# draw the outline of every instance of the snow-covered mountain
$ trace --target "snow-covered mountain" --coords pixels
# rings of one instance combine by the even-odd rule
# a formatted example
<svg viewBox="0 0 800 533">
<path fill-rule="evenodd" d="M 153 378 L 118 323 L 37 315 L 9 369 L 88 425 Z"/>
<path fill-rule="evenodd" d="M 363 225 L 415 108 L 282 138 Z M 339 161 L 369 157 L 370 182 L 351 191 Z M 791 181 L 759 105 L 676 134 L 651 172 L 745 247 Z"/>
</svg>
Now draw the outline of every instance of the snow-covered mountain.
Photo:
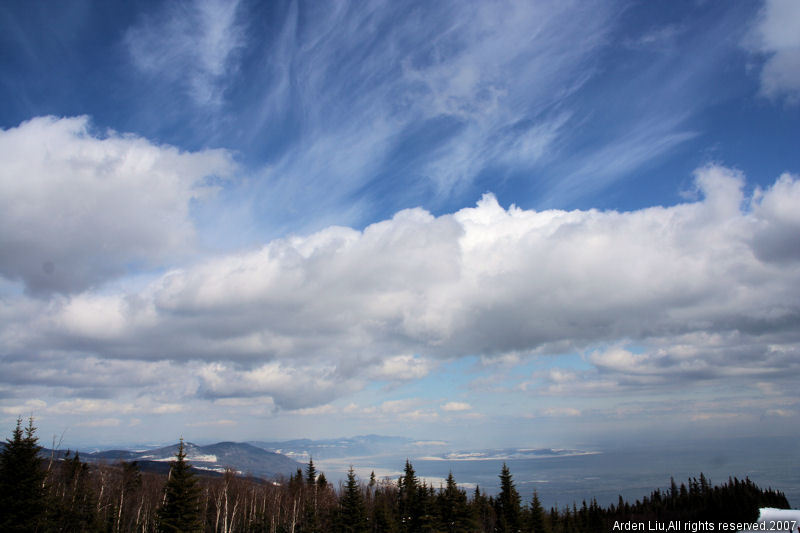
<svg viewBox="0 0 800 533">
<path fill-rule="evenodd" d="M 246 443 L 224 442 L 203 446 L 186 441 L 184 448 L 187 460 L 193 468 L 201 472 L 222 473 L 229 468 L 240 474 L 270 479 L 290 476 L 304 466 L 284 455 L 266 450 Z M 104 462 L 110 464 L 120 461 L 137 461 L 142 471 L 168 471 L 170 462 L 174 460 L 178 449 L 178 443 L 169 446 L 147 450 L 109 450 L 79 454 L 81 459 L 90 463 Z M 63 457 L 66 452 L 60 450 L 56 456 Z M 50 450 L 44 450 L 43 455 L 50 455 Z"/>
</svg>

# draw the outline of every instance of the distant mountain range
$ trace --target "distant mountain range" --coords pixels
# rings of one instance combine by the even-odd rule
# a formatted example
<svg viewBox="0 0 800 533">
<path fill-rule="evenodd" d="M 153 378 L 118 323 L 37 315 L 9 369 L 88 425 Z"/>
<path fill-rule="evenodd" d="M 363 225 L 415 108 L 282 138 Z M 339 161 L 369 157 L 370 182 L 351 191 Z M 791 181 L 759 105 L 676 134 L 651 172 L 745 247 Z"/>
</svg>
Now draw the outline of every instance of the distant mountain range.
<svg viewBox="0 0 800 533">
<path fill-rule="evenodd" d="M 428 460 L 461 461 L 528 459 L 539 459 L 594 454 L 598 452 L 572 449 L 535 448 L 513 448 L 452 451 L 449 443 L 442 441 L 424 441 L 405 438 L 374 435 L 366 435 L 347 438 L 320 440 L 303 439 L 275 442 L 253 441 L 249 443 L 260 448 L 287 456 L 304 463 L 311 457 L 315 460 L 329 460 L 343 458 L 393 456 Z"/>
<path fill-rule="evenodd" d="M 376 464 L 387 463 L 390 458 L 393 463 L 403 464 L 399 457 L 415 460 L 455 462 L 524 459 L 541 459 L 592 454 L 597 453 L 583 450 L 545 448 L 473 450 L 453 451 L 445 441 L 423 441 L 400 437 L 373 435 L 365 435 L 345 438 L 316 440 L 304 439 L 281 441 L 222 442 L 203 446 L 188 442 L 184 444 L 187 460 L 198 474 L 210 476 L 222 475 L 228 467 L 241 475 L 267 479 L 287 478 L 299 469 L 303 470 L 310 457 L 334 479 L 342 476 L 353 459 Z M 168 446 L 142 450 L 129 450 L 119 449 L 79 453 L 84 462 L 113 464 L 119 461 L 137 461 L 141 471 L 167 473 L 178 449 L 178 443 Z M 49 458 L 53 452 L 45 448 L 41 454 Z M 58 458 L 64 458 L 66 451 L 60 450 L 55 453 Z"/>
<path fill-rule="evenodd" d="M 366 435 L 346 438 L 315 440 L 305 439 L 272 442 L 260 441 L 252 441 L 248 443 L 260 448 L 296 459 L 302 462 L 307 462 L 310 456 L 315 460 L 334 459 L 352 457 L 366 457 L 386 455 L 395 455 L 399 452 L 408 451 L 414 455 L 420 451 L 420 445 L 429 445 L 433 443 L 425 441 L 417 441 L 408 438 L 376 435 Z M 447 443 L 437 441 L 432 444 L 443 445 Z"/>
<path fill-rule="evenodd" d="M 210 475 L 221 475 L 228 467 L 242 475 L 271 479 L 288 477 L 304 466 L 291 458 L 246 443 L 224 442 L 203 446 L 187 442 L 184 446 L 187 460 L 198 473 Z M 80 453 L 81 460 L 90 463 L 105 463 L 112 464 L 119 461 L 137 461 L 141 471 L 168 473 L 170 462 L 174 460 L 178 449 L 178 444 L 144 451 L 112 450 L 84 453 Z M 57 458 L 63 458 L 67 451 L 59 450 L 55 452 Z M 41 454 L 50 458 L 53 451 L 44 449 Z"/>
</svg>

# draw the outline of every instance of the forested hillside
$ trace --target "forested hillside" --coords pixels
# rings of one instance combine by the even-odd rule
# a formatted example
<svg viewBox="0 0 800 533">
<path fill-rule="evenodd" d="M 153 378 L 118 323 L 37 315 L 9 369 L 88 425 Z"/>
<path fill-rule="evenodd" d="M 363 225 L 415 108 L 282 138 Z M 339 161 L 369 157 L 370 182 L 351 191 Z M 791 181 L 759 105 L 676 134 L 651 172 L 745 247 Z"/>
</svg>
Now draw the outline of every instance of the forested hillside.
<svg viewBox="0 0 800 533">
<path fill-rule="evenodd" d="M 106 464 L 84 462 L 78 454 L 67 454 L 62 458 L 42 459 L 32 420 L 25 428 L 20 420 L 0 456 L 0 531 L 113 532 L 199 531 L 212 532 L 252 531 L 257 532 L 484 532 L 589 533 L 611 531 L 615 521 L 657 520 L 755 522 L 760 507 L 788 508 L 788 502 L 780 491 L 761 489 L 749 480 L 730 479 L 721 485 L 713 485 L 703 474 L 678 486 L 673 480 L 667 491 L 657 490 L 641 500 L 602 507 L 595 502 L 575 502 L 570 507 L 543 509 L 537 494 L 519 494 L 509 469 L 504 465 L 499 475 L 501 491 L 495 496 L 488 496 L 478 487 L 468 492 L 458 486 L 451 473 L 443 487 L 432 487 L 417 478 L 412 463 L 406 462 L 403 475 L 397 479 L 358 480 L 351 468 L 346 483 L 333 487 L 311 461 L 287 479 L 271 480 L 243 477 L 230 470 L 218 477 L 199 476 L 190 470 L 182 440 L 179 444 L 168 475 L 142 472 L 135 461 Z"/>
</svg>

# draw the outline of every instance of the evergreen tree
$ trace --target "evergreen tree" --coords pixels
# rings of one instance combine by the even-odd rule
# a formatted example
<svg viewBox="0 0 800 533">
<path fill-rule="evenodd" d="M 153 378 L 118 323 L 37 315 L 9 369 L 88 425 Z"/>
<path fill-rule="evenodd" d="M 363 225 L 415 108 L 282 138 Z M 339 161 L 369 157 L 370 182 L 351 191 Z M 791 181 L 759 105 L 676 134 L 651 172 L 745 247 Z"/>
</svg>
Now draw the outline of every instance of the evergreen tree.
<svg viewBox="0 0 800 533">
<path fill-rule="evenodd" d="M 404 475 L 399 479 L 399 511 L 402 531 L 413 532 L 420 531 L 422 514 L 420 489 L 414 469 L 409 460 L 407 459 L 404 471 Z"/>
<path fill-rule="evenodd" d="M 309 462 L 306 468 L 306 483 L 309 487 L 313 487 L 315 484 L 317 476 L 317 471 L 315 467 L 313 462 L 313 458 L 310 457 Z"/>
<path fill-rule="evenodd" d="M 303 492 L 305 485 L 305 480 L 303 472 L 301 468 L 297 468 L 295 474 L 291 475 L 289 479 L 288 486 L 290 493 L 293 497 L 299 497 Z"/>
<path fill-rule="evenodd" d="M 476 485 L 471 504 L 473 518 L 474 522 L 478 524 L 478 531 L 493 531 L 495 522 L 494 512 L 490 498 L 487 498 L 485 494 L 481 492 L 480 487 Z"/>
<path fill-rule="evenodd" d="M 440 493 L 438 500 L 438 513 L 440 521 L 439 529 L 443 531 L 452 532 L 467 531 L 474 528 L 474 522 L 471 518 L 468 506 L 466 493 L 457 486 L 451 470 L 446 481 L 446 486 Z"/>
<path fill-rule="evenodd" d="M 186 455 L 184 449 L 183 439 L 181 438 L 178 451 L 176 455 L 176 460 L 172 462 L 168 480 L 165 487 L 164 505 L 158 510 L 158 523 L 159 531 L 166 532 L 191 532 L 202 531 L 203 527 L 199 502 L 201 490 L 194 475 L 191 471 L 191 465 L 185 461 Z"/>
<path fill-rule="evenodd" d="M 360 486 L 355 476 L 354 470 L 351 466 L 348 472 L 344 493 L 341 498 L 340 503 L 340 511 L 336 531 L 343 533 L 365 533 L 367 528 L 363 497 Z"/>
<path fill-rule="evenodd" d="M 0 456 L 0 531 L 9 532 L 35 531 L 43 520 L 45 509 L 44 480 L 45 476 L 39 455 L 40 449 L 31 417 L 28 425 L 23 431 L 21 418 L 19 418 L 11 439 L 6 440 L 5 446 Z"/>
<path fill-rule="evenodd" d="M 520 512 L 520 497 L 514 485 L 512 476 L 505 462 L 499 475 L 501 482 L 501 491 L 495 502 L 497 521 L 497 529 L 502 532 L 515 532 L 519 531 L 521 527 Z"/>
<path fill-rule="evenodd" d="M 311 456 L 306 469 L 306 492 L 304 506 L 304 522 L 303 531 L 311 532 L 315 532 L 319 531 L 318 506 L 317 472 Z"/>
<path fill-rule="evenodd" d="M 393 513 L 396 493 L 393 488 L 385 484 L 377 485 L 377 480 L 373 499 L 371 527 L 370 531 L 374 533 L 393 533 L 398 531 L 398 522 Z"/>
<path fill-rule="evenodd" d="M 533 533 L 545 533 L 545 512 L 539 499 L 537 491 L 534 491 L 530 507 L 530 519 L 529 530 Z"/>
</svg>

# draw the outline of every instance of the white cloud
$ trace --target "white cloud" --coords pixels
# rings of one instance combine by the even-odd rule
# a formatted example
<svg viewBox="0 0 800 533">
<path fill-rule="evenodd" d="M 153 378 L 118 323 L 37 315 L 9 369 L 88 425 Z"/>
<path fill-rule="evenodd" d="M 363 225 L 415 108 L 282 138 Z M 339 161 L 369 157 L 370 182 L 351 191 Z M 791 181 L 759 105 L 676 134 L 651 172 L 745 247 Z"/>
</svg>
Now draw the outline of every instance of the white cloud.
<svg viewBox="0 0 800 533">
<path fill-rule="evenodd" d="M 114 401 L 101 399 L 90 399 L 79 398 L 75 399 L 62 401 L 49 407 L 47 411 L 53 414 L 87 414 L 117 412 L 123 413 L 133 411 L 132 406 L 121 405 Z"/>
<path fill-rule="evenodd" d="M 469 403 L 452 401 L 444 404 L 441 407 L 442 410 L 450 412 L 454 412 L 467 411 L 472 409 L 472 407 Z"/>
<path fill-rule="evenodd" d="M 65 118 L 41 117 L 23 123 L 18 127 L 0 131 L 0 157 L 4 162 L 0 172 L 0 276 L 23 281 L 29 290 L 36 293 L 59 292 L 66 293 L 87 289 L 126 272 L 131 264 L 156 267 L 171 259 L 183 257 L 192 249 L 194 231 L 189 212 L 189 203 L 213 191 L 203 180 L 210 175 L 227 176 L 233 167 L 227 152 L 215 150 L 187 154 L 171 147 L 155 145 L 141 138 L 109 132 L 103 136 L 93 135 L 87 117 Z M 99 314 L 114 306 L 113 302 L 94 300 L 96 307 L 84 309 L 85 314 Z M 81 310 L 76 309 L 73 319 L 81 323 Z"/>
<path fill-rule="evenodd" d="M 177 413 L 186 409 L 186 405 L 178 403 L 165 403 L 163 404 L 157 405 L 151 409 L 151 413 L 160 414 Z"/>
<path fill-rule="evenodd" d="M 741 380 L 754 375 L 760 381 L 780 380 L 797 371 L 800 282 L 796 236 L 796 197 L 800 197 L 800 180 L 788 174 L 750 199 L 744 197 L 742 173 L 711 165 L 695 173 L 700 199 L 678 205 L 625 212 L 575 211 L 534 211 L 502 207 L 488 194 L 476 206 L 436 218 L 422 209 L 406 210 L 360 231 L 335 226 L 310 235 L 274 240 L 259 249 L 226 255 L 164 274 L 142 290 L 115 294 L 90 292 L 44 303 L 21 296 L 0 300 L 0 341 L 20 357 L 7 359 L 5 379 L 31 384 L 112 387 L 120 370 L 149 387 L 162 375 L 173 375 L 186 392 L 209 398 L 268 397 L 284 409 L 316 407 L 362 388 L 368 378 L 390 379 L 396 374 L 417 379 L 427 374 L 436 360 L 473 355 L 486 356 L 485 361 L 512 360 L 553 346 L 566 353 L 586 349 L 595 373 L 555 370 L 539 375 L 540 386 L 526 382 L 523 388 L 551 394 L 605 394 L 631 388 L 663 387 L 668 380 Z M 429 418 L 433 415 L 417 406 L 404 406 L 403 413 Z"/>
<path fill-rule="evenodd" d="M 766 191 L 757 189 L 752 202 L 752 209 L 759 220 L 762 227 L 757 230 L 753 236 L 752 245 L 756 253 L 762 260 L 769 261 L 791 263 L 800 259 L 800 242 L 796 237 L 800 232 L 800 212 L 797 208 L 800 203 L 800 179 L 785 172 L 774 185 Z"/>
<path fill-rule="evenodd" d="M 749 40 L 750 47 L 764 54 L 766 58 L 761 73 L 761 93 L 768 97 L 773 98 L 784 96 L 790 102 L 797 103 L 800 99 L 800 5 L 795 0 L 767 0 Z"/>
<path fill-rule="evenodd" d="M 0 411 L 9 415 L 13 415 L 21 417 L 42 411 L 42 410 L 48 406 L 46 402 L 38 399 L 26 400 L 23 404 L 12 405 L 0 407 Z"/>
<path fill-rule="evenodd" d="M 770 416 L 785 417 L 791 417 L 797 414 L 793 411 L 784 409 L 770 409 L 766 411 L 766 414 Z"/>
<path fill-rule="evenodd" d="M 338 380 L 330 368 L 273 362 L 249 368 L 238 368 L 233 365 L 216 362 L 201 366 L 197 371 L 200 386 L 199 394 L 212 398 L 219 398 L 247 396 L 269 396 L 278 406 L 289 409 L 300 409 L 306 407 L 316 406 L 342 394 L 351 384 L 344 380 Z"/>
<path fill-rule="evenodd" d="M 390 381 L 404 381 L 420 379 L 428 374 L 433 366 L 431 362 L 423 358 L 412 355 L 399 355 L 397 356 L 380 359 L 378 363 L 370 372 L 369 376 L 374 379 Z"/>
<path fill-rule="evenodd" d="M 581 415 L 581 411 L 577 409 L 569 407 L 550 407 L 542 410 L 542 415 L 549 417 L 575 417 Z"/>
<path fill-rule="evenodd" d="M 322 415 L 333 414 L 337 413 L 337 409 L 333 405 L 328 404 L 319 406 L 316 407 L 304 408 L 291 411 L 292 414 L 296 414 L 302 416 L 313 416 Z"/>
<path fill-rule="evenodd" d="M 120 425 L 121 421 L 116 418 L 102 418 L 104 419 L 87 420 L 79 422 L 76 425 L 80 427 L 116 427 Z"/>
<path fill-rule="evenodd" d="M 233 426 L 238 425 L 236 421 L 228 419 L 219 419 L 217 420 L 210 420 L 188 423 L 185 425 L 188 427 L 208 427 L 229 426 Z"/>
<path fill-rule="evenodd" d="M 417 398 L 409 398 L 405 399 L 384 401 L 379 408 L 382 413 L 393 414 L 398 414 L 412 411 L 423 402 Z"/>
<path fill-rule="evenodd" d="M 354 404 L 349 405 L 343 409 L 343 413 L 364 417 L 377 423 L 390 423 L 400 420 L 411 422 L 429 422 L 439 420 L 439 414 L 434 410 L 427 407 L 425 401 L 420 398 L 406 398 L 402 399 L 385 401 L 376 406 L 360 407 Z"/>
</svg>

